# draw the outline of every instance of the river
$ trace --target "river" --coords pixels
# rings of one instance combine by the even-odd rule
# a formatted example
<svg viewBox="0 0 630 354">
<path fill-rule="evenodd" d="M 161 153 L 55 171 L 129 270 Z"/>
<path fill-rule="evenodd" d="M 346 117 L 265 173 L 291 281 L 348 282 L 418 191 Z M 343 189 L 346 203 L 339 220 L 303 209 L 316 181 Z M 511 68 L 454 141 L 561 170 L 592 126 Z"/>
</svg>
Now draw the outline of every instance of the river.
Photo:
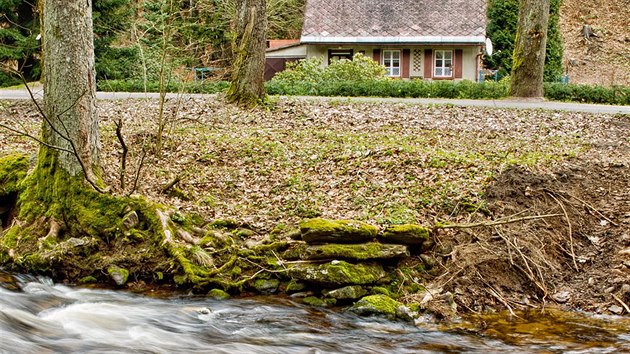
<svg viewBox="0 0 630 354">
<path fill-rule="evenodd" d="M 506 353 L 599 353 L 630 352 L 630 324 L 626 318 L 616 317 L 570 316 L 566 319 L 550 321 L 548 317 L 521 318 L 518 322 L 501 318 L 486 323 L 483 327 L 462 323 L 445 327 L 431 322 L 413 324 L 361 317 L 343 311 L 308 307 L 280 297 L 263 297 L 219 301 L 196 296 L 173 296 L 166 298 L 136 295 L 128 292 L 68 287 L 52 283 L 49 279 L 20 276 L 10 283 L 0 283 L 0 353 L 317 353 Z"/>
</svg>

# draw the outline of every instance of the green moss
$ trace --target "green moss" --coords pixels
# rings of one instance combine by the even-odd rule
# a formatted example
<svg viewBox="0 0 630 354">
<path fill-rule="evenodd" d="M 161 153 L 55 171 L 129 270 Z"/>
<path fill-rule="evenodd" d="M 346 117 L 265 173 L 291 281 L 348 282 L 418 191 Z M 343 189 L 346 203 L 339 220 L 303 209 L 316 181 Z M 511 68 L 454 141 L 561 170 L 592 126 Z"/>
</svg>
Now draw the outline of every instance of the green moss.
<svg viewBox="0 0 630 354">
<path fill-rule="evenodd" d="M 333 261 L 333 262 L 322 264 L 296 264 L 288 270 L 288 273 L 293 279 L 326 285 L 330 285 L 333 287 L 348 285 L 365 285 L 374 283 L 386 277 L 386 274 L 381 265 L 377 264 L 353 264 L 342 261 Z"/>
<path fill-rule="evenodd" d="M 310 243 L 334 242 L 343 243 L 355 243 L 369 241 L 376 237 L 379 231 L 377 227 L 360 221 L 352 220 L 331 220 L 319 218 L 313 218 L 300 223 L 300 228 L 303 240 Z"/>
<path fill-rule="evenodd" d="M 313 296 L 309 296 L 302 299 L 302 300 L 305 304 L 317 307 L 326 307 L 327 305 L 327 303 L 323 300 L 317 297 Z"/>
<path fill-rule="evenodd" d="M 259 292 L 265 294 L 273 293 L 276 292 L 279 286 L 280 282 L 278 279 L 257 279 L 254 283 L 254 288 Z"/>
<path fill-rule="evenodd" d="M 292 279 L 287 283 L 285 290 L 285 291 L 289 293 L 301 291 L 305 289 L 306 287 L 306 285 L 304 283 L 298 282 Z"/>
<path fill-rule="evenodd" d="M 230 295 L 226 292 L 220 289 L 215 288 L 215 289 L 210 290 L 207 295 L 207 296 L 216 300 L 226 300 L 230 298 Z"/>
<path fill-rule="evenodd" d="M 409 256 L 409 253 L 406 246 L 402 245 L 390 245 L 373 242 L 372 243 L 356 244 L 330 244 L 311 246 L 297 246 L 298 250 L 293 253 L 297 253 L 300 259 L 307 260 L 340 259 L 360 260 L 383 259 L 399 258 Z M 287 255 L 294 256 L 290 251 Z"/>
<path fill-rule="evenodd" d="M 428 248 L 431 244 L 432 240 L 431 240 L 428 228 L 419 225 L 411 224 L 405 224 L 401 225 L 393 225 L 388 227 L 379 238 L 384 242 L 399 243 L 409 245 L 423 245 L 423 248 Z"/>
<path fill-rule="evenodd" d="M 0 197 L 3 197 L 13 193 L 17 193 L 19 184 L 25 177 L 29 167 L 29 157 L 25 154 L 14 154 L 6 156 L 0 158 Z"/>
<path fill-rule="evenodd" d="M 210 225 L 211 227 L 216 228 L 222 228 L 231 229 L 238 228 L 239 224 L 235 221 L 231 219 L 220 219 L 213 221 Z"/>
<path fill-rule="evenodd" d="M 376 295 L 379 294 L 388 296 L 393 298 L 394 296 L 394 294 L 388 289 L 384 287 L 374 286 L 376 287 L 372 287 L 371 292 L 372 295 Z"/>
<path fill-rule="evenodd" d="M 380 294 L 378 295 L 369 295 L 356 302 L 349 310 L 361 315 L 377 315 L 384 316 L 390 319 L 394 319 L 397 317 L 398 309 L 402 304 L 395 300 L 385 295 Z"/>
<path fill-rule="evenodd" d="M 110 266 L 107 270 L 107 272 L 112 279 L 113 279 L 116 284 L 120 286 L 126 284 L 127 281 L 129 276 L 129 272 L 127 269 L 116 266 Z"/>
<path fill-rule="evenodd" d="M 79 284 L 83 284 L 96 283 L 97 281 L 97 279 L 93 276 L 87 276 L 85 277 L 84 277 L 79 280 Z"/>
</svg>

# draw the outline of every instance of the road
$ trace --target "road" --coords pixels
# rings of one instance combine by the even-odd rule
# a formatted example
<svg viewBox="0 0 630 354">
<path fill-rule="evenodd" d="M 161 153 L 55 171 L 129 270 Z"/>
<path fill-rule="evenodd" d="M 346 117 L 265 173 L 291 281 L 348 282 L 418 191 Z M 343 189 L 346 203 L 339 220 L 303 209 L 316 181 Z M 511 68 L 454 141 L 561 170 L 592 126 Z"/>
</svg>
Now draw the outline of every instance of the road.
<svg viewBox="0 0 630 354">
<path fill-rule="evenodd" d="M 367 97 L 355 97 L 351 98 L 341 97 L 330 97 L 298 96 L 299 99 L 312 100 L 340 100 L 354 102 L 379 102 L 402 103 L 426 105 L 435 104 L 450 105 L 468 107 L 486 107 L 520 109 L 537 109 L 601 114 L 630 114 L 630 106 L 626 106 L 591 104 L 587 104 L 568 102 L 545 101 L 535 100 L 515 100 L 511 99 L 491 100 L 441 99 L 443 98 L 389 98 Z M 97 98 L 109 100 L 134 99 L 155 99 L 159 98 L 159 93 L 135 93 L 113 92 L 97 92 Z M 0 99 L 9 100 L 21 100 L 30 99 L 29 91 L 17 89 L 0 89 Z M 184 97 L 195 98 L 213 97 L 216 95 L 196 94 L 185 94 Z M 43 91 L 40 87 L 32 90 L 35 97 L 39 99 L 43 98 Z M 173 93 L 169 93 L 167 97 L 172 99 L 180 95 Z"/>
</svg>

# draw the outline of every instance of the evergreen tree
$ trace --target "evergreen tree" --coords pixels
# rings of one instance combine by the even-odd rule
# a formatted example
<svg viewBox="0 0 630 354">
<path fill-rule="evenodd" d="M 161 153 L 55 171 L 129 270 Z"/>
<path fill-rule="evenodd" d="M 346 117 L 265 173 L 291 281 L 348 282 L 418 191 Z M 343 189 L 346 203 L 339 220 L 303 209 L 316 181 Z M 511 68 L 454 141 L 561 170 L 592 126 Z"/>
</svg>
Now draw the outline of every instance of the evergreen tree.
<svg viewBox="0 0 630 354">
<path fill-rule="evenodd" d="M 24 75 L 27 80 L 35 80 L 39 77 L 40 71 L 38 59 L 39 43 L 36 38 L 39 34 L 39 22 L 36 12 L 35 3 L 21 0 L 0 0 L 0 43 L 0 65 L 5 68 L 20 71 Z M 9 86 L 20 82 L 19 78 L 5 70 L 0 70 L 0 86 Z"/>
</svg>

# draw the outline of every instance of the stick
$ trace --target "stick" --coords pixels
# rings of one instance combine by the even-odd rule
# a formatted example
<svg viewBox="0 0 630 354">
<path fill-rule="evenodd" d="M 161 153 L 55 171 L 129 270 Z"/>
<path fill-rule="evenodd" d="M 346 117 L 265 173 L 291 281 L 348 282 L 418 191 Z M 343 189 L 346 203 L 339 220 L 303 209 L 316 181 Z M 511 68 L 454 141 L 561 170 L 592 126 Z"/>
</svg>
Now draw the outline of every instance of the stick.
<svg viewBox="0 0 630 354">
<path fill-rule="evenodd" d="M 521 221 L 532 220 L 555 217 L 562 216 L 564 214 L 548 214 L 546 215 L 536 215 L 504 220 L 487 221 L 483 222 L 464 224 L 455 224 L 435 225 L 433 229 L 461 229 L 479 227 L 485 227 L 506 224 L 513 223 Z"/>
<path fill-rule="evenodd" d="M 126 165 L 126 161 L 128 150 L 127 146 L 122 135 L 122 128 L 123 124 L 122 119 L 117 120 L 119 121 L 115 121 L 116 129 L 116 134 L 122 148 L 121 164 L 120 177 L 120 186 L 122 192 L 125 188 L 125 179 Z"/>
<path fill-rule="evenodd" d="M 548 191 L 547 194 L 551 196 L 558 204 L 561 208 L 563 212 L 567 222 L 568 226 L 568 231 L 570 243 L 570 248 L 573 264 L 577 272 L 578 271 L 579 271 L 574 250 L 574 244 L 572 234 L 572 226 L 567 212 L 564 206 L 564 204 L 559 201 L 552 193 Z"/>
<path fill-rule="evenodd" d="M 618 297 L 614 294 L 611 294 L 615 300 L 619 302 L 624 308 L 627 311 L 625 312 L 630 314 L 630 307 Z"/>
</svg>

